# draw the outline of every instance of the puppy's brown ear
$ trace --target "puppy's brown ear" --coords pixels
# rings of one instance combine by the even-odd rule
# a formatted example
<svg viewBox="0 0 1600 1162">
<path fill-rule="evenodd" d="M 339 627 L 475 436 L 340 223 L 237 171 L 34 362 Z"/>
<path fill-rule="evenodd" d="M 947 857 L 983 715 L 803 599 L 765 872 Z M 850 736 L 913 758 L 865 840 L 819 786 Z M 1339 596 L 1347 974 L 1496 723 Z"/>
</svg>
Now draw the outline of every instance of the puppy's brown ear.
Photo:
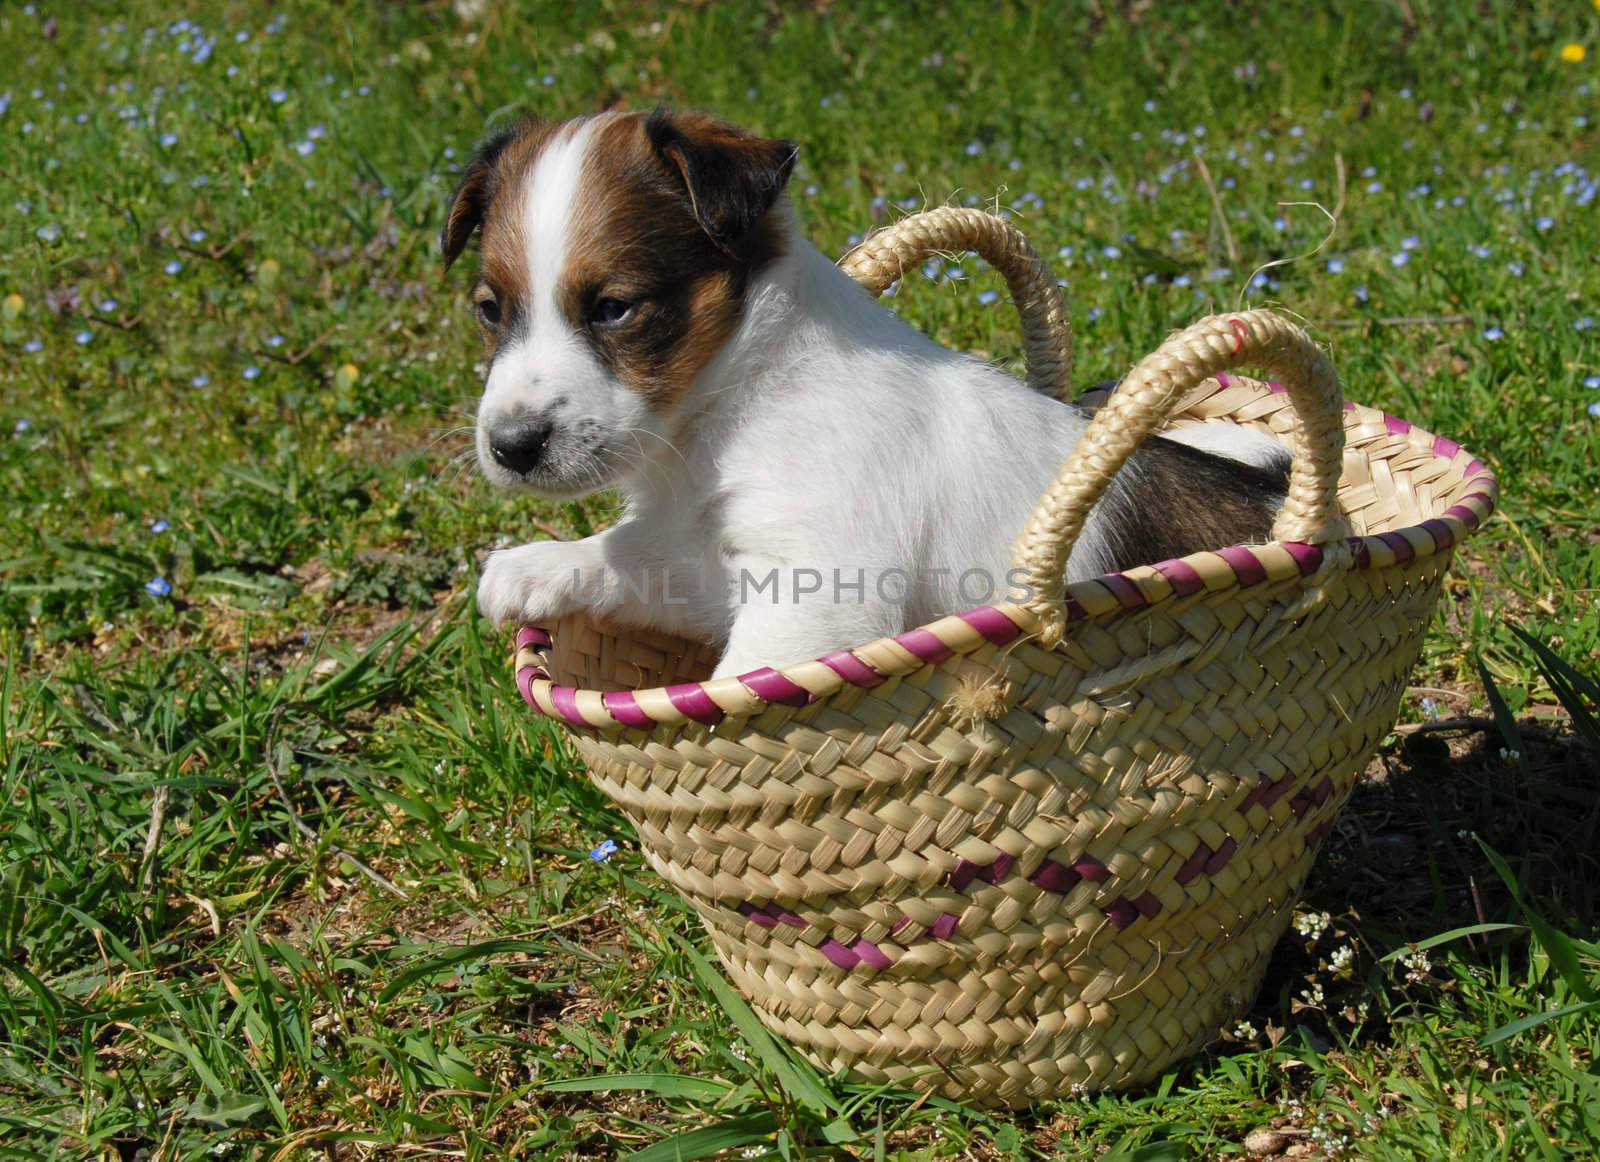
<svg viewBox="0 0 1600 1162">
<path fill-rule="evenodd" d="M 658 109 L 648 118 L 645 131 L 656 154 L 674 171 L 684 187 L 691 211 L 702 229 L 720 249 L 736 258 L 742 254 L 746 240 L 773 205 L 789 179 L 798 149 L 791 141 L 764 139 L 712 118 L 693 113 L 675 114 Z"/>
<path fill-rule="evenodd" d="M 440 250 L 447 270 L 465 249 L 482 223 L 493 195 L 497 164 L 508 147 L 528 130 L 528 125 L 520 125 L 492 135 L 483 141 L 465 167 L 449 202 L 445 223 L 440 236 Z"/>
</svg>

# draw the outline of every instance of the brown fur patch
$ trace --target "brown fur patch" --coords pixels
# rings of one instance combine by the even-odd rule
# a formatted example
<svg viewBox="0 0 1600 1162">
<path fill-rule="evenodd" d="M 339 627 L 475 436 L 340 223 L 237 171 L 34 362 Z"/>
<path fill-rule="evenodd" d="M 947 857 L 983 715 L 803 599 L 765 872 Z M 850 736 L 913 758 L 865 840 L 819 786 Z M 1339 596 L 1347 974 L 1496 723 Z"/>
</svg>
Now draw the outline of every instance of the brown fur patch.
<svg viewBox="0 0 1600 1162">
<path fill-rule="evenodd" d="M 1115 571 L 1244 543 L 1269 542 L 1276 508 L 1287 488 L 1287 452 L 1282 469 L 1260 468 L 1168 440 L 1153 437 L 1136 452 L 1128 471 L 1116 479 L 1121 503 L 1105 526 Z"/>
<path fill-rule="evenodd" d="M 783 252 L 782 232 L 764 213 L 740 236 L 713 237 L 698 218 L 695 193 L 675 165 L 656 150 L 648 129 L 659 118 L 627 113 L 601 124 L 592 140 L 581 181 L 581 205 L 572 222 L 558 300 L 563 313 L 586 338 L 611 373 L 659 408 L 673 405 L 737 328 L 749 276 Z M 596 325 L 592 321 L 595 304 L 607 298 L 635 304 L 631 316 L 619 325 Z M 761 141 L 700 117 L 691 123 L 718 125 L 719 135 L 707 149 L 721 149 L 725 140 Z M 751 154 L 750 164 L 761 164 L 770 151 Z M 724 169 L 741 165 L 737 159 L 723 162 Z M 703 201 L 713 196 L 703 187 L 698 196 Z"/>
<path fill-rule="evenodd" d="M 491 296 L 501 311 L 499 325 L 493 328 L 481 326 L 491 352 L 511 334 L 527 306 L 529 290 L 521 210 L 525 184 L 543 150 L 562 128 L 561 124 L 530 118 L 488 140 L 468 164 L 451 202 L 440 246 L 448 263 L 453 262 L 476 232 L 480 238 L 480 266 L 474 300 Z"/>
</svg>

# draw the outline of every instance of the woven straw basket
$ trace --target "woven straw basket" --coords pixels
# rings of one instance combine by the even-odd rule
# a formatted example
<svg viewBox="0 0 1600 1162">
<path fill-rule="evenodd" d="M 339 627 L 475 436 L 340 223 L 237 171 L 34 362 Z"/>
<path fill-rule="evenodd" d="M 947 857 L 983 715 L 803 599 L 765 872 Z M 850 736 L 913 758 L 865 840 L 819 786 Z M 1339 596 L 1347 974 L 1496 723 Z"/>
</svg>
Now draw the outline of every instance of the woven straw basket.
<svg viewBox="0 0 1600 1162">
<path fill-rule="evenodd" d="M 1204 1045 L 1251 1000 L 1315 857 L 1365 760 L 1392 723 L 1454 546 L 1492 513 L 1497 485 L 1483 464 L 1449 440 L 1341 398 L 1330 362 L 1299 328 L 1263 309 L 1204 319 L 1169 338 L 1113 391 L 1019 536 L 1015 554 L 1033 599 L 976 609 L 810 661 L 707 682 L 717 652 L 695 643 L 572 619 L 517 633 L 516 682 L 531 707 L 566 724 L 592 779 L 634 822 L 648 863 L 696 908 L 728 973 L 766 1023 L 819 1066 L 985 1104 L 1018 1105 L 1079 1089 L 1140 1084 Z M 1281 437 L 1295 452 L 1289 494 L 1269 545 L 1227 547 L 1062 587 L 1064 563 L 1091 507 L 1137 444 L 1166 421 L 1242 423 Z M 1005 273 L 1024 317 L 1033 383 L 1059 395 L 1071 377 L 1064 314 L 1054 280 L 1014 229 L 982 213 L 949 209 L 917 216 L 868 240 L 844 265 L 875 293 L 934 250 L 976 249 Z M 1237 366 L 1264 367 L 1283 384 L 1234 377 Z"/>
</svg>

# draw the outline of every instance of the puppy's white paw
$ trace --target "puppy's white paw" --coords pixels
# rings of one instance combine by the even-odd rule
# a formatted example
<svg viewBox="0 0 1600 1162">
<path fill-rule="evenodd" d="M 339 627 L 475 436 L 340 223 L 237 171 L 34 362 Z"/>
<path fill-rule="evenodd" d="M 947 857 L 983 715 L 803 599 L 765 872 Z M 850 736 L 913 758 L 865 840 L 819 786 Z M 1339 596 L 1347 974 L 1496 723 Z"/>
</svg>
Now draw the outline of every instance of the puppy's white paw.
<svg viewBox="0 0 1600 1162">
<path fill-rule="evenodd" d="M 585 573 L 591 565 L 591 555 L 581 543 L 539 542 L 490 553 L 477 590 L 478 607 L 481 614 L 499 629 L 513 622 L 539 624 L 555 620 L 577 609 L 580 585 L 589 581 Z"/>
</svg>

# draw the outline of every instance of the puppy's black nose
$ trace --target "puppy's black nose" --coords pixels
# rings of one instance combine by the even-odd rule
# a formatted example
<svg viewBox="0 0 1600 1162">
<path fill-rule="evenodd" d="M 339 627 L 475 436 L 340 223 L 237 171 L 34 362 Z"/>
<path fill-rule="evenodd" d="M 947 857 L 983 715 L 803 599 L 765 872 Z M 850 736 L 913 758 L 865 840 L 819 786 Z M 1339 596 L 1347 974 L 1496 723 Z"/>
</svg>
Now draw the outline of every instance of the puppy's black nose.
<svg viewBox="0 0 1600 1162">
<path fill-rule="evenodd" d="M 537 466 L 554 426 L 547 420 L 522 417 L 498 422 L 490 433 L 490 450 L 497 463 L 518 474 L 525 474 Z"/>
</svg>

